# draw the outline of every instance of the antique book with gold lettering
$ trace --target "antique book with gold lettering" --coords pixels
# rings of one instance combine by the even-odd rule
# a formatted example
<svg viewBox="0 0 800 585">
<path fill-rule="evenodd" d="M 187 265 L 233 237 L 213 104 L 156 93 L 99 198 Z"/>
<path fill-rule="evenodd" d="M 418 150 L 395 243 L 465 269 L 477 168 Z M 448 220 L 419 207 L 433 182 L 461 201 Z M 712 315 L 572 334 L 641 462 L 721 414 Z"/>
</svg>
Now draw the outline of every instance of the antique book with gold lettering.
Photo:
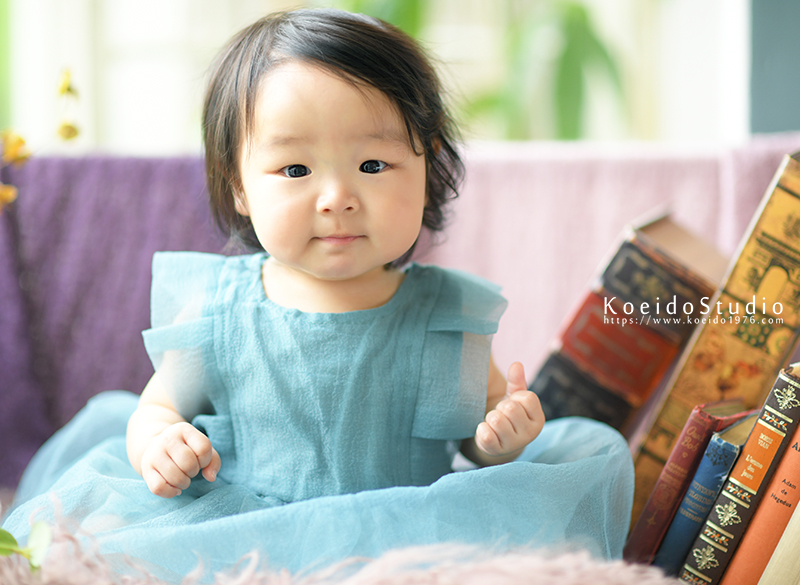
<svg viewBox="0 0 800 585">
<path fill-rule="evenodd" d="M 788 366 L 780 372 L 763 406 L 734 467 L 711 508 L 710 512 L 699 534 L 692 545 L 679 575 L 679 579 L 687 583 L 710 585 L 719 583 L 747 528 L 785 451 L 789 446 L 800 419 L 800 363 Z"/>
<path fill-rule="evenodd" d="M 704 306 L 698 327 L 679 358 L 669 381 L 631 441 L 635 454 L 636 486 L 632 518 L 635 525 L 694 406 L 731 397 L 741 397 L 747 408 L 757 408 L 762 404 L 778 371 L 785 365 L 795 346 L 800 332 L 800 152 L 784 159 L 772 181 L 737 251 L 720 288 Z"/>
</svg>

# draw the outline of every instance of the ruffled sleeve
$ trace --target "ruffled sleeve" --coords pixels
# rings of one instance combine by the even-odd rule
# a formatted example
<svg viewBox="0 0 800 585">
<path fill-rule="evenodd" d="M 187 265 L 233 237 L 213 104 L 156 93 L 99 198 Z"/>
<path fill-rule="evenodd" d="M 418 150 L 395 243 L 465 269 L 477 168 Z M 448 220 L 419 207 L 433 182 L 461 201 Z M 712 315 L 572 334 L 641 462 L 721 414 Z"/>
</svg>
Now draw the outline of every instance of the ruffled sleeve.
<svg viewBox="0 0 800 585">
<path fill-rule="evenodd" d="M 472 437 L 477 426 L 483 419 L 485 414 L 492 335 L 497 331 L 499 321 L 508 303 L 499 293 L 499 287 L 478 277 L 458 271 L 437 269 L 442 271 L 440 291 L 429 320 L 422 359 L 421 380 L 412 432 L 412 436 L 425 439 L 451 440 Z"/>
<path fill-rule="evenodd" d="M 199 414 L 212 413 L 210 398 L 219 381 L 214 351 L 213 304 L 216 296 L 220 273 L 225 261 L 224 256 L 194 252 L 161 252 L 154 255 L 151 295 L 151 329 L 143 332 L 145 348 L 162 382 L 166 384 L 170 397 L 179 413 L 188 420 Z"/>
</svg>

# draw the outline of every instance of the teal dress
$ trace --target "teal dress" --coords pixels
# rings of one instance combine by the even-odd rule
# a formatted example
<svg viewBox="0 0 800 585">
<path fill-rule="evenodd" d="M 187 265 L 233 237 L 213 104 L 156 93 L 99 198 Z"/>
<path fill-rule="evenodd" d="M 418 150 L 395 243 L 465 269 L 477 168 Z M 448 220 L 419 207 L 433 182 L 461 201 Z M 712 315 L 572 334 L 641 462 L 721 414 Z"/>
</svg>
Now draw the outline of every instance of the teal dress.
<svg viewBox="0 0 800 585">
<path fill-rule="evenodd" d="M 551 421 L 514 464 L 452 473 L 452 460 L 460 440 L 472 436 L 484 415 L 491 339 L 506 304 L 494 285 L 460 272 L 412 264 L 395 295 L 380 308 L 344 313 L 307 313 L 274 304 L 265 295 L 260 277 L 265 254 L 231 257 L 187 252 L 157 254 L 153 263 L 152 328 L 144 332 L 145 347 L 180 413 L 210 438 L 223 463 L 215 483 L 198 476 L 180 496 L 168 500 L 152 495 L 126 459 L 124 432 L 137 397 L 126 392 L 101 393 L 38 452 L 22 479 L 14 507 L 2 526 L 20 537 L 28 532 L 31 513 L 52 522 L 57 501 L 61 512 L 94 538 L 105 558 L 123 572 L 129 558 L 161 578 L 177 581 L 201 561 L 209 572 L 231 567 L 245 554 L 255 549 L 271 568 L 295 571 L 321 567 L 351 556 L 375 557 L 392 548 L 446 542 L 481 544 L 497 550 L 521 546 L 580 546 L 602 557 L 619 558 L 630 518 L 633 477 L 628 447 L 618 433 L 605 425 L 583 419 Z"/>
</svg>

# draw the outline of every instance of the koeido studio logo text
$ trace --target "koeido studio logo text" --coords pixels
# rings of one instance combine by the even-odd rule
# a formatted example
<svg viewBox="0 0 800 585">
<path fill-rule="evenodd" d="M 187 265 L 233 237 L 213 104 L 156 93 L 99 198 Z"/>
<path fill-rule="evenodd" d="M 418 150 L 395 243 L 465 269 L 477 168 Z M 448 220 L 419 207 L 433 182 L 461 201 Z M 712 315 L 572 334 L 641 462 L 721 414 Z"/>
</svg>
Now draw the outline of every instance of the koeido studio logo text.
<svg viewBox="0 0 800 585">
<path fill-rule="evenodd" d="M 699 310 L 696 314 L 693 302 L 685 302 L 681 305 L 675 295 L 670 301 L 657 298 L 655 303 L 642 302 L 639 306 L 631 302 L 619 303 L 616 297 L 604 297 L 604 323 L 608 323 L 624 325 L 629 324 L 677 324 L 726 323 L 741 324 L 745 323 L 782 324 L 784 319 L 777 317 L 757 316 L 757 313 L 779 315 L 783 314 L 783 306 L 779 301 L 769 305 L 763 296 L 759 301 L 754 295 L 748 303 L 718 301 L 712 304 L 709 297 L 703 297 L 699 302 Z"/>
</svg>

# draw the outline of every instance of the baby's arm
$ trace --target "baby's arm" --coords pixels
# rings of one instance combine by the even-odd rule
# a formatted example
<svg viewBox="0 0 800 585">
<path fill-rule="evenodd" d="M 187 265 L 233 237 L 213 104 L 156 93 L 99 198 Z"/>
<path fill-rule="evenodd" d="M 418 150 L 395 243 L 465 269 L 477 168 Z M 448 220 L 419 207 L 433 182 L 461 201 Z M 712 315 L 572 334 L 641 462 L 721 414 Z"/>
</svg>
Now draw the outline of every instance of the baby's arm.
<svg viewBox="0 0 800 585">
<path fill-rule="evenodd" d="M 132 466 L 142 476 L 151 492 L 161 497 L 170 498 L 180 494 L 182 490 L 188 488 L 192 478 L 201 471 L 206 479 L 213 482 L 220 468 L 220 457 L 207 437 L 178 414 L 156 372 L 142 393 L 138 406 L 129 420 L 127 430 L 127 453 Z"/>
<path fill-rule="evenodd" d="M 483 465 L 493 465 L 514 460 L 525 447 L 536 438 L 541 431 L 546 420 L 536 393 L 528 391 L 522 363 L 516 362 L 510 366 L 507 382 L 490 358 L 489 382 L 487 392 L 487 403 L 485 420 L 477 426 L 475 438 L 463 440 L 461 449 L 462 453 L 476 464 Z"/>
</svg>

